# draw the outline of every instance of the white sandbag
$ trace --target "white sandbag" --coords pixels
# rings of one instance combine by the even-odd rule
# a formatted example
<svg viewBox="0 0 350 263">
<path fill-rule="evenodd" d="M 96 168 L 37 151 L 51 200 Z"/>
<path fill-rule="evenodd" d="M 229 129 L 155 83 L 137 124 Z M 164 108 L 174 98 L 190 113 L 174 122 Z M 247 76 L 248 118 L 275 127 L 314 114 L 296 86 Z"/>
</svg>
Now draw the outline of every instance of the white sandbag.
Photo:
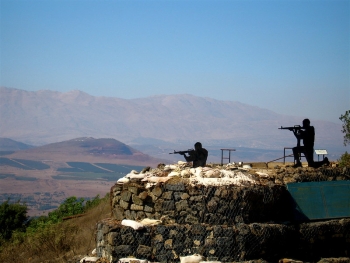
<svg viewBox="0 0 350 263">
<path fill-rule="evenodd" d="M 125 177 L 123 177 L 117 180 L 117 182 L 118 184 L 122 184 L 127 183 L 131 180 L 130 179 Z"/>
<path fill-rule="evenodd" d="M 259 177 L 263 178 L 267 178 L 270 176 L 266 173 L 262 172 L 256 172 L 257 175 L 259 175 Z"/>
<path fill-rule="evenodd" d="M 195 169 L 195 175 L 196 177 L 203 178 L 203 173 L 202 172 L 203 168 L 202 167 L 198 167 L 196 168 Z"/>
<path fill-rule="evenodd" d="M 139 230 L 144 228 L 144 225 L 140 223 L 133 220 L 125 219 L 123 220 L 122 220 L 121 224 L 124 226 L 128 226 L 133 228 L 135 230 Z"/>
<path fill-rule="evenodd" d="M 162 177 L 150 176 L 152 177 L 147 177 L 141 180 L 141 181 L 153 183 L 158 183 L 163 182 L 163 183 L 169 180 L 170 179 L 172 178 L 168 177 Z"/>
<path fill-rule="evenodd" d="M 190 170 L 186 169 L 187 170 L 182 170 L 181 173 L 181 177 L 186 178 L 190 177 L 191 173 Z"/>
<path fill-rule="evenodd" d="M 177 165 L 169 164 L 171 165 L 167 165 L 164 167 L 164 171 L 173 170 L 174 170 L 179 167 Z"/>
<path fill-rule="evenodd" d="M 209 170 L 205 172 L 204 173 L 204 177 L 209 178 L 220 178 L 221 176 L 221 172 L 217 169 L 211 169 L 213 170 Z"/>
<path fill-rule="evenodd" d="M 125 178 L 132 179 L 143 179 L 146 175 L 146 173 L 140 173 L 135 170 L 133 170 L 125 176 Z"/>
<path fill-rule="evenodd" d="M 169 173 L 168 176 L 168 177 L 179 176 L 180 175 L 179 172 L 178 172 L 173 171 Z"/>
<path fill-rule="evenodd" d="M 146 189 L 148 189 L 154 186 L 156 184 L 154 183 L 146 183 L 145 188 Z"/>
<path fill-rule="evenodd" d="M 243 165 L 242 168 L 245 169 L 249 169 L 247 170 L 252 169 L 251 165 L 248 164 L 246 164 L 248 165 Z"/>
<path fill-rule="evenodd" d="M 81 259 L 80 262 L 81 263 L 86 262 L 84 263 L 95 262 L 99 259 L 101 258 L 99 257 L 85 257 Z"/>
<path fill-rule="evenodd" d="M 206 171 L 204 174 L 204 177 L 208 178 L 212 178 L 213 174 L 214 174 L 214 170 L 208 170 L 210 171 Z"/>
<path fill-rule="evenodd" d="M 128 174 L 124 177 L 131 179 L 138 179 L 140 180 L 146 177 L 147 175 L 147 173 L 140 174 L 136 174 L 130 173 Z"/>
<path fill-rule="evenodd" d="M 230 178 L 234 178 L 235 174 L 235 173 L 234 171 L 226 170 L 222 169 L 221 172 L 221 176 L 223 177 Z"/>
<path fill-rule="evenodd" d="M 147 225 L 150 226 L 157 225 L 162 223 L 162 221 L 160 220 L 145 218 L 139 222 L 143 225 Z"/>
<path fill-rule="evenodd" d="M 180 262 L 183 263 L 199 263 L 199 262 L 204 260 L 204 257 L 198 254 L 193 254 L 193 255 L 182 257 L 180 255 Z"/>
<path fill-rule="evenodd" d="M 148 263 L 148 260 L 139 259 L 133 258 L 122 258 L 118 260 L 118 263 Z"/>
</svg>

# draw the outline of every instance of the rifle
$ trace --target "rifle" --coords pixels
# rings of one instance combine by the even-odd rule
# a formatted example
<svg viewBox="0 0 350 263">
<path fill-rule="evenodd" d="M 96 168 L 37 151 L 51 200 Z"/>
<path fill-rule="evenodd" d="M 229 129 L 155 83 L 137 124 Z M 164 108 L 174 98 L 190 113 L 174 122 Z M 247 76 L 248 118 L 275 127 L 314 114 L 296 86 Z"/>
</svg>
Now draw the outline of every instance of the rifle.
<svg viewBox="0 0 350 263">
<path fill-rule="evenodd" d="M 173 153 L 168 153 L 171 154 L 176 154 L 185 155 L 183 154 L 187 153 L 191 155 L 194 151 L 194 149 L 189 149 L 186 151 L 175 151 L 175 149 Z"/>
<path fill-rule="evenodd" d="M 304 128 L 299 125 L 296 125 L 292 127 L 282 127 L 282 126 L 279 128 L 277 129 L 287 129 L 291 131 L 298 131 Z"/>
<path fill-rule="evenodd" d="M 292 131 L 297 135 L 300 135 L 300 131 L 303 129 L 305 129 L 299 125 L 295 125 L 292 127 L 282 127 L 282 126 L 279 128 L 277 129 L 286 129 Z M 296 136 L 297 138 L 297 147 L 301 146 L 300 145 L 300 137 Z"/>
</svg>

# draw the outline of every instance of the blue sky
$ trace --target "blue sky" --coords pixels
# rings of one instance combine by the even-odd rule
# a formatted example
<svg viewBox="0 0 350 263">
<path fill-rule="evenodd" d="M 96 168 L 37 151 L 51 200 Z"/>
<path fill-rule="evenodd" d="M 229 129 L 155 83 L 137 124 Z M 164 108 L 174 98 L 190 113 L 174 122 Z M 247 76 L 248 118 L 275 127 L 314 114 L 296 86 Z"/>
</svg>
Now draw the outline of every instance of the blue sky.
<svg viewBox="0 0 350 263">
<path fill-rule="evenodd" d="M 350 109 L 350 27 L 350 1 L 324 1 L 320 0 L 306 1 L 265 1 L 261 0 L 233 1 L 189 1 L 132 1 L 65 0 L 35 1 L 1 0 L 1 58 L 0 85 L 25 90 L 52 90 L 66 92 L 72 90 L 80 90 L 92 95 L 125 98 L 137 98 L 163 94 L 190 94 L 222 100 L 236 101 L 272 110 L 278 113 L 315 119 L 339 122 L 339 116 Z"/>
</svg>

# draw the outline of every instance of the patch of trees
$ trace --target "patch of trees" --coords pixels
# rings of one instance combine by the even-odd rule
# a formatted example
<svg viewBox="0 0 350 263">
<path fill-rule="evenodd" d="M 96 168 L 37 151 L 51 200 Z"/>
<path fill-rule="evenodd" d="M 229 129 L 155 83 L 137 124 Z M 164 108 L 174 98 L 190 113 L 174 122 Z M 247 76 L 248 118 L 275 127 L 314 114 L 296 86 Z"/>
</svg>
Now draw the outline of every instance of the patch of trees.
<svg viewBox="0 0 350 263">
<path fill-rule="evenodd" d="M 0 205 L 0 245 L 5 240 L 9 240 L 11 237 L 14 230 L 22 231 L 25 230 L 26 222 L 28 218 L 27 217 L 27 206 L 24 204 L 22 204 L 19 202 L 11 204 L 8 199 Z"/>
<path fill-rule="evenodd" d="M 27 214 L 28 209 L 26 204 L 19 201 L 11 204 L 9 199 L 0 205 L 0 247 L 5 242 L 11 239 L 20 239 L 24 236 L 58 223 L 64 220 L 65 218 L 84 213 L 93 207 L 99 204 L 101 200 L 98 194 L 97 196 L 90 200 L 86 200 L 83 198 L 78 198 L 74 196 L 68 198 L 55 210 L 49 213 L 48 216 L 42 216 L 30 219 Z"/>
</svg>

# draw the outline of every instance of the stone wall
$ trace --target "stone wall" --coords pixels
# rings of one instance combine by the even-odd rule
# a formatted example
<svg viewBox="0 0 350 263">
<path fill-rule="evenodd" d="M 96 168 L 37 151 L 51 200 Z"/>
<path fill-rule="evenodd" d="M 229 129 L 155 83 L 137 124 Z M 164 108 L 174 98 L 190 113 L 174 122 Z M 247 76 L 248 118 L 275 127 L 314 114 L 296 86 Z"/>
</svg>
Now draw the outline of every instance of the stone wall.
<svg viewBox="0 0 350 263">
<path fill-rule="evenodd" d="M 285 187 L 279 185 L 267 186 L 261 185 L 243 186 L 228 185 L 230 186 L 207 186 L 199 185 L 195 186 L 188 184 L 186 179 L 173 178 L 163 184 L 158 184 L 146 189 L 144 185 L 136 183 L 116 184 L 111 189 L 111 207 L 114 217 L 118 220 L 126 219 L 139 220 L 145 218 L 159 219 L 166 217 L 168 221 L 181 224 L 205 223 L 210 224 L 226 224 L 231 225 L 235 223 L 264 222 L 278 222 L 290 220 L 291 216 L 289 206 L 289 196 Z"/>
<path fill-rule="evenodd" d="M 112 262 L 117 262 L 119 258 L 131 256 L 156 262 L 179 262 L 179 257 L 196 253 L 203 255 L 206 259 L 224 262 L 244 261 L 256 259 L 263 259 L 269 262 L 276 262 L 282 258 L 291 258 L 308 261 L 317 261 L 324 257 L 349 257 L 350 251 L 350 219 L 335 220 L 313 223 L 304 223 L 300 225 L 292 225 L 257 223 L 248 224 L 240 223 L 231 226 L 225 225 L 191 224 L 177 224 L 161 225 L 146 227 L 142 230 L 136 231 L 129 227 L 121 226 L 119 222 L 111 219 L 98 223 L 97 232 L 97 245 L 98 255 L 106 258 Z"/>
<path fill-rule="evenodd" d="M 276 166 L 275 169 L 269 170 L 269 177 L 267 178 L 270 182 L 281 185 L 284 185 L 288 183 L 301 182 L 331 181 L 350 180 L 350 167 L 341 168 L 335 167 L 324 167 L 316 169 L 312 168 L 305 167 L 301 168 L 294 168 L 282 166 Z"/>
<path fill-rule="evenodd" d="M 106 219 L 98 223 L 96 239 L 98 256 L 106 257 L 112 262 L 117 262 L 119 258 L 131 256 L 157 262 L 180 262 L 179 257 L 197 253 L 202 255 L 208 260 L 217 260 L 223 262 L 245 261 L 255 259 L 262 259 L 275 262 L 279 259 L 288 257 L 308 261 L 316 261 L 323 257 L 350 257 L 350 219 L 332 220 L 321 222 L 301 223 L 293 222 L 292 205 L 285 183 L 294 182 L 345 180 L 349 179 L 349 169 L 327 168 L 320 169 L 277 167 L 270 170 L 251 170 L 248 181 L 223 185 L 200 184 L 178 175 L 162 183 L 151 183 L 137 179 L 115 184 L 111 189 L 110 195 L 112 218 Z M 144 218 L 161 219 L 162 225 L 149 226 L 137 231 L 132 228 L 120 225 L 122 219 L 140 220 Z"/>
</svg>

